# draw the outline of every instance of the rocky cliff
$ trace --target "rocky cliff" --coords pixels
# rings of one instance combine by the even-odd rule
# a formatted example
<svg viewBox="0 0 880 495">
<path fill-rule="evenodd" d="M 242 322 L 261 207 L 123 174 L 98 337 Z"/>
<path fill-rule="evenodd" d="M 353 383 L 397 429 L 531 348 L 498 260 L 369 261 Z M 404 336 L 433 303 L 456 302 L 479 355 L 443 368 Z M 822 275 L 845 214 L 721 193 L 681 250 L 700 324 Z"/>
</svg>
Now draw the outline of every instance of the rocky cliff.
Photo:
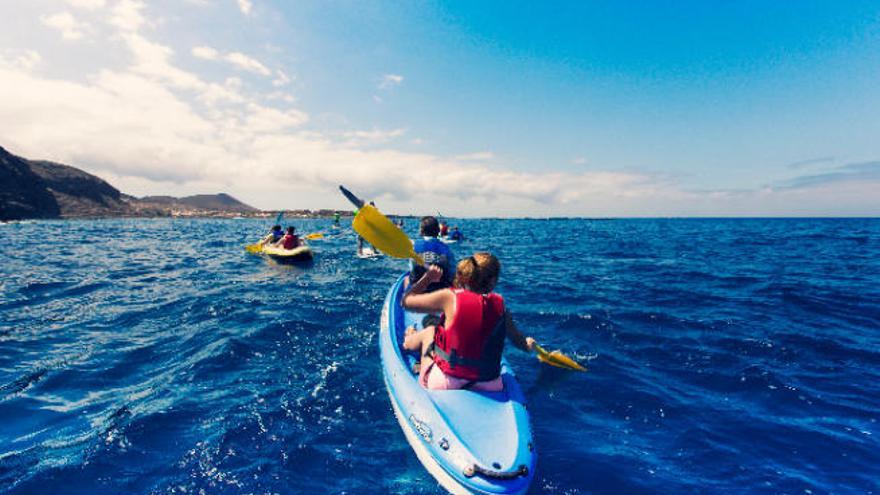
<svg viewBox="0 0 880 495">
<path fill-rule="evenodd" d="M 24 218 L 51 218 L 58 217 L 60 213 L 59 204 L 43 179 L 32 170 L 28 161 L 10 153 L 0 146 L 0 220 L 4 220 Z"/>
</svg>

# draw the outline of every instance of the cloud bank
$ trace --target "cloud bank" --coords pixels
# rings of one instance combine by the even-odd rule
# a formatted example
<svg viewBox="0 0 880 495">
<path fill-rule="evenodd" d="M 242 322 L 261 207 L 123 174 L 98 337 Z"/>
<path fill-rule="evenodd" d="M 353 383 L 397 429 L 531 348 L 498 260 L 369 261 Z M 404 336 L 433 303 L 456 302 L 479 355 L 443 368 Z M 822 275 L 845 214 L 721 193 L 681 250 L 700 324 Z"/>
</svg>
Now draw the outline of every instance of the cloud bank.
<svg viewBox="0 0 880 495">
<path fill-rule="evenodd" d="M 97 66 L 75 79 L 52 73 L 49 53 L 39 53 L 27 46 L 0 52 L 0 143 L 25 157 L 52 159 L 76 165 L 107 178 L 124 191 L 139 194 L 216 192 L 225 191 L 261 208 L 346 207 L 335 188 L 341 182 L 390 211 L 471 216 L 523 216 L 820 215 L 826 212 L 862 212 L 866 209 L 880 215 L 880 201 L 875 192 L 880 181 L 877 163 L 851 165 L 827 174 L 800 178 L 752 191 L 687 191 L 668 178 L 636 171 L 603 170 L 598 166 L 576 172 L 565 166 L 543 171 L 523 171 L 505 167 L 504 154 L 489 150 L 451 156 L 414 152 L 398 146 L 407 129 L 352 129 L 330 132 L 313 125 L 309 113 L 293 105 L 294 97 L 273 90 L 290 83 L 295 70 L 256 59 L 234 49 L 226 51 L 203 44 L 179 48 L 157 39 L 152 27 L 156 19 L 142 1 L 68 0 L 68 4 L 94 12 L 89 22 L 111 30 L 98 48 L 113 51 L 125 63 L 121 66 Z M 80 41 L 84 30 L 75 18 L 65 16 L 34 20 L 62 33 L 64 46 Z M 186 65 L 187 53 L 200 60 L 217 61 L 242 77 L 227 74 L 215 81 Z M 403 76 L 386 73 L 378 84 L 385 90 L 401 85 Z M 253 13 L 250 1 L 238 0 L 242 14 Z"/>
</svg>

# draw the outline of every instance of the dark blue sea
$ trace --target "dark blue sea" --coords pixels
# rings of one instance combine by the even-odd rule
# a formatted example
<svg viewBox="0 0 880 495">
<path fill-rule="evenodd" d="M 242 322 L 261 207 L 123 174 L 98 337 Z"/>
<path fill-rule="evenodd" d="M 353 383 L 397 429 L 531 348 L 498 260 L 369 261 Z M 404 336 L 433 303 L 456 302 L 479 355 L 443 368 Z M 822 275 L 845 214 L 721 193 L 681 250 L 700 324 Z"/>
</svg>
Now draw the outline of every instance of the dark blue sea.
<svg viewBox="0 0 880 495">
<path fill-rule="evenodd" d="M 311 266 L 282 266 L 242 250 L 268 226 L 257 220 L 137 220 L 131 219 L 0 225 L 0 492 L 12 494 L 434 494 L 443 492 L 416 459 L 394 417 L 383 384 L 376 345 L 381 301 L 406 262 L 390 259 L 356 259 L 351 229 L 330 230 L 328 220 L 293 220 L 301 232 L 325 231 L 329 237 L 312 243 L 318 255 Z M 531 494 L 880 494 L 880 219 L 659 220 L 459 220 L 468 240 L 453 247 L 459 256 L 490 249 L 504 264 L 499 287 L 521 328 L 549 348 L 562 350 L 590 367 L 586 374 L 551 368 L 512 348 L 506 352 L 527 396 L 539 462 Z"/>
</svg>

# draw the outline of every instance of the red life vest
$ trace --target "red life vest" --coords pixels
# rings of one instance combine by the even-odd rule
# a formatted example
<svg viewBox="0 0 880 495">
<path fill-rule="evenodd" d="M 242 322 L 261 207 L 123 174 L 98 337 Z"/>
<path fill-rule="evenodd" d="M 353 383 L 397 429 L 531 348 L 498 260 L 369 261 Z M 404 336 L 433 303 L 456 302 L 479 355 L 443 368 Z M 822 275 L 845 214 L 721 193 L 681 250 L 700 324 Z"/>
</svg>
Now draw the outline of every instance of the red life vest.
<svg viewBox="0 0 880 495">
<path fill-rule="evenodd" d="M 452 324 L 445 328 L 445 319 L 436 328 L 434 339 L 434 361 L 446 375 L 474 381 L 485 381 L 497 378 L 500 374 L 501 357 L 506 333 L 503 298 L 499 294 L 492 293 L 485 295 L 466 290 L 456 289 L 454 293 L 456 298 L 456 313 Z"/>
<path fill-rule="evenodd" d="M 298 236 L 289 234 L 286 234 L 283 239 L 283 245 L 284 249 L 289 249 L 287 250 L 293 249 L 299 246 L 300 242 Z"/>
</svg>

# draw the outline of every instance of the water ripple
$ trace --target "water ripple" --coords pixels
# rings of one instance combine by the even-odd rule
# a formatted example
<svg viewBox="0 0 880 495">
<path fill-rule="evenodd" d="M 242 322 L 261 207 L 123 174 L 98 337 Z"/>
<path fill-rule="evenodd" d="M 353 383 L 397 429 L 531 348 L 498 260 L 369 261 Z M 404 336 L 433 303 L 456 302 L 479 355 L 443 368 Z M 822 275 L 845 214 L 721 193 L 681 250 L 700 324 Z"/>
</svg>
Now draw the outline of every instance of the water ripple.
<svg viewBox="0 0 880 495">
<path fill-rule="evenodd" d="M 408 447 L 387 402 L 376 350 L 376 330 L 383 294 L 406 263 L 386 258 L 365 262 L 354 257 L 354 238 L 347 229 L 314 243 L 319 255 L 311 267 L 279 266 L 242 250 L 267 226 L 258 221 L 162 220 L 41 221 L 2 229 L 0 282 L 0 493 L 174 494 L 213 493 L 442 493 Z M 666 493 L 879 493 L 880 440 L 880 220 L 754 220 L 464 220 L 457 222 L 471 239 L 455 247 L 459 255 L 486 248 L 501 256 L 503 271 L 500 288 L 521 327 L 551 348 L 561 348 L 588 365 L 591 371 L 581 375 L 538 365 L 532 356 L 508 352 L 528 398 L 540 458 L 533 493 L 567 494 Z M 65 246 L 43 247 L 38 232 L 64 225 Z M 295 221 L 304 233 L 327 229 L 327 221 Z"/>
</svg>

